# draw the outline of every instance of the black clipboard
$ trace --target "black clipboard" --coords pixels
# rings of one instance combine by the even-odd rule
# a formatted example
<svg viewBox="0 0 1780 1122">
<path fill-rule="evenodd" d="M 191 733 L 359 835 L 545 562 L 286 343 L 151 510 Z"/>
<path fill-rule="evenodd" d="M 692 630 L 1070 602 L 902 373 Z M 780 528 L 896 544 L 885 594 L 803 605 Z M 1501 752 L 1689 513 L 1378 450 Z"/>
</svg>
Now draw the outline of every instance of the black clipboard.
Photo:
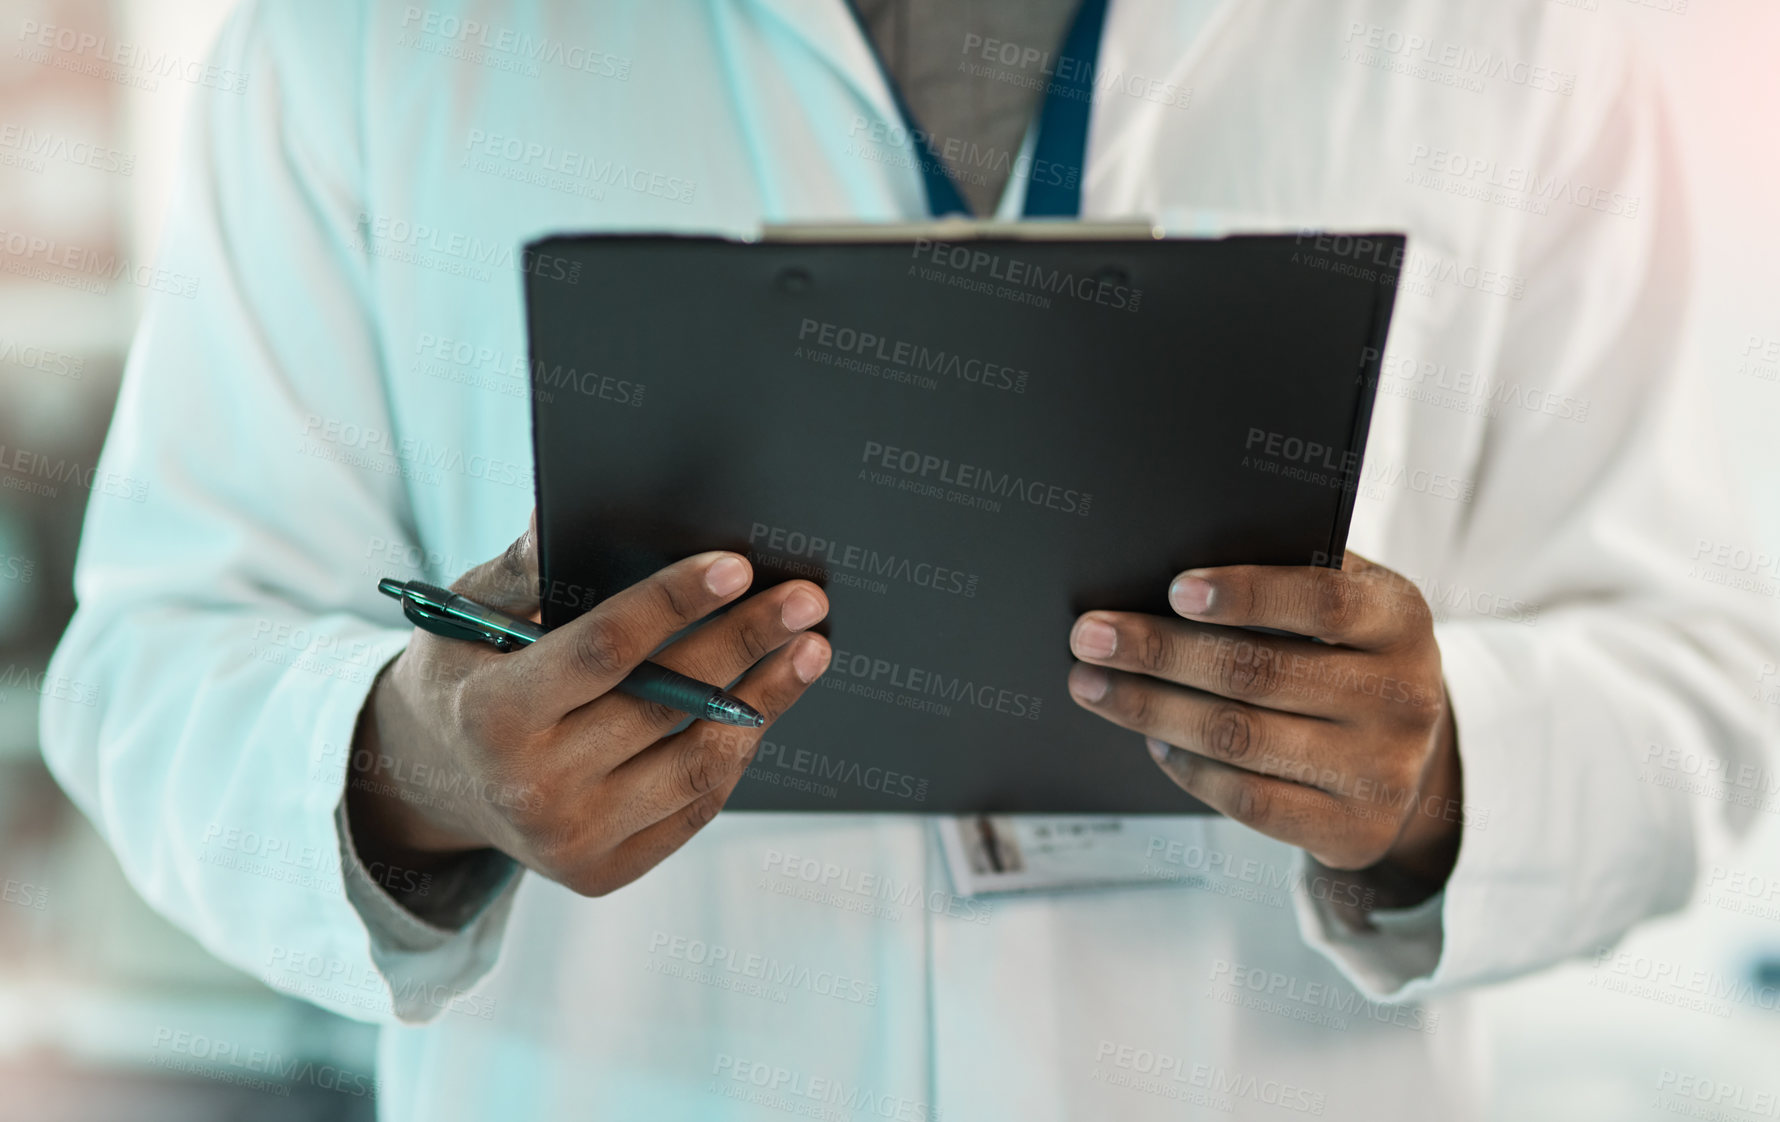
<svg viewBox="0 0 1780 1122">
<path fill-rule="evenodd" d="M 659 235 L 554 236 L 527 247 L 526 287 L 545 626 L 556 627 L 666 564 L 704 549 L 735 549 L 753 560 L 757 588 L 801 576 L 828 589 L 832 667 L 771 730 L 727 805 L 732 809 L 938 813 L 1197 813 L 1205 809 L 1159 773 L 1139 737 L 1077 707 L 1066 690 L 1071 620 L 1091 607 L 1168 614 L 1166 583 L 1183 568 L 1240 563 L 1340 566 L 1406 239 L 1398 234 L 1316 234 L 1164 239 L 1145 226 L 952 224 L 790 229 L 753 241 Z"/>
</svg>

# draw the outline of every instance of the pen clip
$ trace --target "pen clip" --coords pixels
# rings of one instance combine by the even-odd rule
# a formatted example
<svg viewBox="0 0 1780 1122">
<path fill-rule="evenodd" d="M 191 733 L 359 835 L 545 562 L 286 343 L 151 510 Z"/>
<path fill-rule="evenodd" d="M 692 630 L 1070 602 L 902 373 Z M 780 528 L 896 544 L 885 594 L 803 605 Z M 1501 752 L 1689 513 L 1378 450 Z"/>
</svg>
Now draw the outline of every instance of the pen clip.
<svg viewBox="0 0 1780 1122">
<path fill-rule="evenodd" d="M 513 643 L 505 636 L 479 628 L 440 614 L 404 595 L 402 603 L 404 613 L 409 620 L 421 629 L 442 637 L 458 640 L 489 643 L 504 653 L 513 649 Z"/>
</svg>

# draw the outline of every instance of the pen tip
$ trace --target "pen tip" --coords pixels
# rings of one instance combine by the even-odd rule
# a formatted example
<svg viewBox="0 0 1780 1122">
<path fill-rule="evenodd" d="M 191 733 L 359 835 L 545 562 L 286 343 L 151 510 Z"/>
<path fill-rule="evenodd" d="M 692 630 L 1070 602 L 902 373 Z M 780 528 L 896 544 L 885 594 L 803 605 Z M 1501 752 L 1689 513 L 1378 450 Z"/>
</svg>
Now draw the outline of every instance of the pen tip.
<svg viewBox="0 0 1780 1122">
<path fill-rule="evenodd" d="M 727 695 L 712 699 L 709 703 L 710 717 L 722 723 L 740 727 L 753 728 L 762 727 L 766 722 L 765 717 L 756 710 L 739 699 Z"/>
</svg>

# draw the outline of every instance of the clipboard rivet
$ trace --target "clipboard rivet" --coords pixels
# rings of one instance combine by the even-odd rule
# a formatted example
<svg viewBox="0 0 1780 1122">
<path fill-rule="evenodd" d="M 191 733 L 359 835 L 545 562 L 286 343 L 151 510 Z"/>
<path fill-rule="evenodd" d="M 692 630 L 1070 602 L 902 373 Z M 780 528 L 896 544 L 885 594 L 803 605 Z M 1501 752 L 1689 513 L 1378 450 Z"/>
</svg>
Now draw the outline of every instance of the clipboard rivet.
<svg viewBox="0 0 1780 1122">
<path fill-rule="evenodd" d="M 813 285 L 813 279 L 807 271 L 801 268 L 788 268 L 781 271 L 776 279 L 776 287 L 782 292 L 795 295 L 807 292 Z"/>
</svg>

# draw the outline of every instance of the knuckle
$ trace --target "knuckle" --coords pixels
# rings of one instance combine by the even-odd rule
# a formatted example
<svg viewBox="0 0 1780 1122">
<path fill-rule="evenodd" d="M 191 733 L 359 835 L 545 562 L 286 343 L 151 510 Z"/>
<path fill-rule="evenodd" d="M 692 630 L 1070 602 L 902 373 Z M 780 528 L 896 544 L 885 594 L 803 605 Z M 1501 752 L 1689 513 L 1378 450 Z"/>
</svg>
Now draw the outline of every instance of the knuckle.
<svg viewBox="0 0 1780 1122">
<path fill-rule="evenodd" d="M 1422 591 L 1409 581 L 1402 581 L 1402 594 L 1397 599 L 1394 609 L 1411 629 L 1418 634 L 1431 632 L 1434 624 L 1434 613 Z"/>
<path fill-rule="evenodd" d="M 598 867 L 576 872 L 558 880 L 577 895 L 588 898 L 598 898 L 609 894 L 617 887 L 604 869 Z"/>
<path fill-rule="evenodd" d="M 629 669 L 630 661 L 627 656 L 628 644 L 618 628 L 608 623 L 586 629 L 573 647 L 573 656 L 577 669 L 586 676 L 593 678 L 608 678 L 618 676 Z"/>
<path fill-rule="evenodd" d="M 1320 630 L 1329 633 L 1347 632 L 1357 620 L 1362 606 L 1363 594 L 1345 574 L 1331 570 L 1319 570 L 1315 588 L 1314 619 Z"/>
<path fill-rule="evenodd" d="M 760 730 L 745 730 L 727 726 L 707 725 L 703 741 L 707 753 L 725 760 L 733 760 L 742 766 L 751 759 L 760 739 Z"/>
<path fill-rule="evenodd" d="M 1411 803 L 1420 789 L 1423 769 L 1421 760 L 1406 753 L 1398 753 L 1384 763 L 1385 771 L 1383 783 L 1386 790 L 1392 793 L 1396 804 Z"/>
<path fill-rule="evenodd" d="M 639 708 L 639 718 L 644 727 L 649 729 L 670 728 L 685 719 L 687 714 L 662 703 L 638 698 L 632 699 Z"/>
<path fill-rule="evenodd" d="M 1412 675 L 1401 680 L 1402 687 L 1383 697 L 1389 704 L 1384 707 L 1386 712 L 1396 717 L 1397 721 L 1387 727 L 1400 728 L 1419 735 L 1430 733 L 1445 714 L 1446 702 L 1443 684 L 1431 684 Z"/>
<path fill-rule="evenodd" d="M 1381 824 L 1363 832 L 1355 839 L 1351 856 L 1356 869 L 1367 869 L 1380 863 L 1388 854 L 1397 834 L 1396 823 L 1388 825 Z"/>
<path fill-rule="evenodd" d="M 1238 614 L 1241 619 L 1250 620 L 1261 618 L 1266 614 L 1267 606 L 1257 581 L 1245 571 L 1241 577 L 1233 580 L 1229 593 L 1238 606 Z"/>
<path fill-rule="evenodd" d="M 547 869 L 565 869 L 573 867 L 579 846 L 579 827 L 574 821 L 536 813 L 528 813 L 523 821 L 513 822 L 521 837 L 540 865 Z"/>
<path fill-rule="evenodd" d="M 756 663 L 774 649 L 774 645 L 761 627 L 749 625 L 737 627 L 732 638 L 732 645 L 735 656 L 749 665 Z"/>
<path fill-rule="evenodd" d="M 665 577 L 655 584 L 658 607 L 666 619 L 678 624 L 690 623 L 705 614 L 694 596 L 676 580 Z"/>
<path fill-rule="evenodd" d="M 722 806 L 721 800 L 710 797 L 697 799 L 682 812 L 682 822 L 688 832 L 695 833 L 702 829 L 716 817 Z"/>
<path fill-rule="evenodd" d="M 1134 652 L 1139 668 L 1146 673 L 1156 675 L 1165 674 L 1172 664 L 1172 649 L 1167 635 L 1155 627 L 1144 625 L 1136 627 Z"/>
<path fill-rule="evenodd" d="M 500 730 L 508 726 L 499 695 L 492 697 L 486 696 L 489 691 L 477 685 L 475 679 L 471 679 L 457 692 L 452 709 L 452 723 L 473 745 L 488 746 Z"/>
<path fill-rule="evenodd" d="M 1247 708 L 1239 705 L 1217 705 L 1209 710 L 1204 735 L 1205 742 L 1215 755 L 1229 762 L 1242 762 L 1253 754 L 1257 740 L 1254 720 Z"/>
<path fill-rule="evenodd" d="M 711 792 L 720 780 L 723 772 L 716 751 L 703 745 L 696 745 L 683 750 L 678 757 L 678 777 L 680 792 L 686 798 L 696 798 Z"/>
<path fill-rule="evenodd" d="M 1119 683 L 1116 679 L 1109 685 L 1108 694 L 1102 702 L 1127 724 L 1142 729 L 1149 728 L 1157 710 L 1155 693 L 1142 682 Z"/>
<path fill-rule="evenodd" d="M 1242 642 L 1227 645 L 1218 656 L 1217 679 L 1225 696 L 1244 698 L 1269 696 L 1277 691 L 1280 672 L 1277 658 L 1271 649 L 1252 643 Z"/>
<path fill-rule="evenodd" d="M 1238 784 L 1234 818 L 1256 829 L 1264 829 L 1271 823 L 1274 813 L 1274 798 L 1270 789 L 1266 785 L 1245 778 Z"/>
<path fill-rule="evenodd" d="M 1353 872 L 1366 869 L 1376 864 L 1380 858 L 1374 855 L 1371 845 L 1359 838 L 1350 836 L 1339 841 L 1326 853 L 1316 854 L 1317 860 L 1327 867 L 1338 871 Z"/>
<path fill-rule="evenodd" d="M 525 536 L 515 540 L 503 553 L 496 568 L 501 581 L 501 593 L 516 598 L 521 598 L 535 594 L 536 590 L 534 586 L 536 578 L 535 557 L 529 532 Z"/>
</svg>

